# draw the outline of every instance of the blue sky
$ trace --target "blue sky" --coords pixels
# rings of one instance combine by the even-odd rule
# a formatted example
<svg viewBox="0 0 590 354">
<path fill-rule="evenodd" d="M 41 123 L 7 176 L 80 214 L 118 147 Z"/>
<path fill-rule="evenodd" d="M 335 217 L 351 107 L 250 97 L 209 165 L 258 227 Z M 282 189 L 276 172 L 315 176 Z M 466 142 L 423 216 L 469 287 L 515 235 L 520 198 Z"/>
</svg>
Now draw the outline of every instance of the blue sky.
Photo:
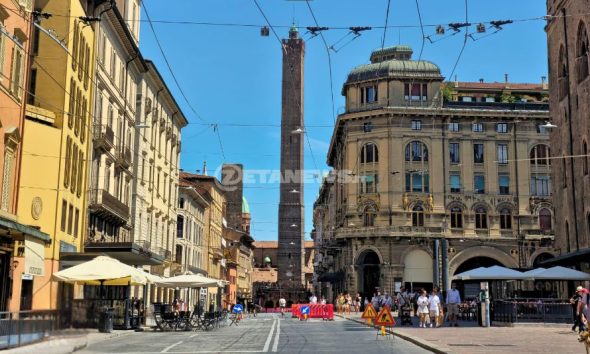
<svg viewBox="0 0 590 354">
<path fill-rule="evenodd" d="M 225 162 L 241 163 L 249 170 L 275 170 L 279 168 L 281 104 L 281 46 L 272 33 L 269 37 L 260 37 L 260 28 L 267 23 L 252 0 L 143 0 L 158 38 L 183 91 L 198 115 L 186 104 L 174 82 L 154 39 L 154 34 L 146 21 L 141 23 L 140 47 L 145 57 L 154 61 L 177 99 L 190 123 L 182 132 L 181 168 L 192 173 L 201 168 L 206 159 L 210 175 Z M 384 31 L 387 0 L 317 0 L 309 2 L 319 25 L 334 28 L 324 32 L 327 45 L 335 48 L 331 53 L 334 106 L 332 102 L 327 51 L 320 36 L 306 41 L 305 74 L 305 119 L 309 141 L 305 148 L 305 169 L 327 170 L 325 159 L 334 120 L 333 109 L 337 114 L 343 112 L 344 100 L 340 93 L 348 72 L 354 67 L 368 62 L 371 51 L 380 47 Z M 468 40 L 455 71 L 459 81 L 503 81 L 506 72 L 512 82 L 540 82 L 541 76 L 547 76 L 546 38 L 543 20 L 531 20 L 505 25 L 503 30 L 486 37 L 476 34 Z M 464 32 L 444 38 L 434 35 L 436 25 L 465 21 L 465 0 L 418 0 L 426 36 L 430 35 L 435 43 L 425 42 L 422 58 L 438 64 L 444 77 L 449 77 L 463 45 Z M 257 177 L 255 183 L 246 183 L 244 192 L 252 210 L 252 233 L 256 240 L 277 240 L 278 183 L 261 183 Z M 470 0 L 467 7 L 468 21 L 474 23 L 496 20 L 518 20 L 542 17 L 546 12 L 544 0 L 492 1 Z M 406 44 L 414 48 L 414 58 L 418 57 L 423 42 L 415 0 L 391 0 L 388 26 L 410 26 L 387 29 L 385 45 Z M 305 27 L 316 25 L 305 1 L 257 0 L 279 37 L 285 38 L 293 20 L 300 28 L 300 33 L 305 35 Z M 306 240 L 312 228 L 312 208 L 319 189 L 319 179 L 312 178 L 305 186 Z M 345 45 L 352 37 L 348 30 L 335 28 L 352 26 L 382 27 L 363 32 L 361 36 Z M 196 22 L 226 25 L 181 24 L 177 22 Z M 207 124 L 218 124 L 219 135 Z M 476 32 L 473 25 L 469 33 Z M 256 25 L 250 27 L 235 24 Z"/>
</svg>

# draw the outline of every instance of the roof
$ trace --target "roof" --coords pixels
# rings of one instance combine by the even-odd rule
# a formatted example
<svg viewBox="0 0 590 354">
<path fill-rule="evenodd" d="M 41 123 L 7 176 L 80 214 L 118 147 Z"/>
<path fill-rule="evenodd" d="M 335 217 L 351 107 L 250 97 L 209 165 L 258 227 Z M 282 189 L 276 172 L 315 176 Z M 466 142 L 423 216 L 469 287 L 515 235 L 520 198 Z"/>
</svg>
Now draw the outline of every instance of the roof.
<svg viewBox="0 0 590 354">
<path fill-rule="evenodd" d="M 548 91 L 548 87 L 543 87 L 543 84 L 539 83 L 519 83 L 483 82 L 453 82 L 451 84 L 453 88 L 458 89 L 500 89 L 521 90 L 544 91 Z"/>
<path fill-rule="evenodd" d="M 250 208 L 247 200 L 243 195 L 242 197 L 242 213 L 250 214 Z"/>
</svg>

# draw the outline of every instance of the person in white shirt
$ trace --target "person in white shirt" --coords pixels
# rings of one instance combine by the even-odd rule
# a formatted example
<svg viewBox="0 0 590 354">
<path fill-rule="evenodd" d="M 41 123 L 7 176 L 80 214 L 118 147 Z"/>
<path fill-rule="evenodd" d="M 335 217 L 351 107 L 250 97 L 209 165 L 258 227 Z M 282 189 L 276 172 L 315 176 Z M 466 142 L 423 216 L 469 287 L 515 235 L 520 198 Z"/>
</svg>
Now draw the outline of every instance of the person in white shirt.
<svg viewBox="0 0 590 354">
<path fill-rule="evenodd" d="M 430 322 L 430 327 L 434 327 L 432 322 L 434 322 L 437 328 L 441 326 L 441 322 L 439 317 L 442 312 L 441 311 L 441 306 L 440 299 L 437 294 L 438 292 L 436 288 L 434 288 L 431 293 L 430 297 L 429 298 L 429 311 L 431 323 Z"/>
<path fill-rule="evenodd" d="M 317 298 L 313 293 L 312 296 L 310 298 L 310 304 L 317 304 Z"/>
<path fill-rule="evenodd" d="M 456 288 L 456 284 L 452 282 L 451 288 L 447 293 L 446 300 L 448 317 L 450 326 L 458 326 L 457 320 L 458 312 L 459 312 L 458 307 L 461 302 L 461 300 L 459 292 Z"/>
<path fill-rule="evenodd" d="M 284 313 L 286 305 L 286 301 L 282 296 L 279 300 L 279 304 L 281 316 L 284 317 Z"/>
<path fill-rule="evenodd" d="M 430 303 L 427 294 L 426 290 L 422 290 L 421 295 L 417 300 L 417 305 L 418 309 L 417 310 L 419 315 L 419 319 L 420 327 L 423 328 L 427 326 L 430 322 L 429 313 L 429 305 Z"/>
</svg>

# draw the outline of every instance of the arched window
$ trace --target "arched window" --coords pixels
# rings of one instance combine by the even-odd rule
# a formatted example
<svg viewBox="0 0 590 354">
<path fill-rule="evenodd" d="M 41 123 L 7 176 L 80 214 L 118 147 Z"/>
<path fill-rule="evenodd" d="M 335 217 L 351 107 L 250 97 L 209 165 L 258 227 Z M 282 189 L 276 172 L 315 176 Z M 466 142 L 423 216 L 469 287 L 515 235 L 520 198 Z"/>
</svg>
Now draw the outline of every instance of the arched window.
<svg viewBox="0 0 590 354">
<path fill-rule="evenodd" d="M 552 228 L 552 218 L 551 211 L 546 208 L 544 208 L 539 211 L 539 226 L 541 230 L 551 230 Z"/>
<path fill-rule="evenodd" d="M 563 99 L 569 92 L 569 87 L 568 72 L 567 63 L 565 55 L 565 49 L 563 45 L 560 48 L 558 62 L 557 75 L 558 73 L 558 82 L 559 100 Z"/>
<path fill-rule="evenodd" d="M 512 229 L 512 218 L 511 211 L 507 208 L 503 208 L 505 209 L 500 210 L 500 229 L 503 230 L 508 230 Z"/>
<path fill-rule="evenodd" d="M 451 224 L 451 228 L 463 228 L 463 213 L 461 208 L 459 207 L 454 207 L 450 209 Z"/>
<path fill-rule="evenodd" d="M 475 209 L 475 225 L 476 229 L 487 229 L 488 227 L 487 216 L 487 212 L 486 208 L 482 207 L 479 207 Z"/>
<path fill-rule="evenodd" d="M 417 227 L 425 226 L 424 225 L 424 210 L 421 206 L 417 205 L 412 210 L 412 226 Z"/>
<path fill-rule="evenodd" d="M 366 207 L 364 210 L 363 215 L 363 226 L 366 227 L 370 227 L 374 226 L 374 223 L 376 214 L 374 209 L 370 207 Z"/>
<path fill-rule="evenodd" d="M 363 163 L 371 163 L 378 162 L 378 150 L 376 144 L 372 143 L 366 143 L 361 149 L 361 153 L 360 162 Z"/>
<path fill-rule="evenodd" d="M 405 153 L 405 161 L 412 161 L 421 162 L 428 161 L 428 149 L 426 145 L 419 141 L 412 141 L 406 146 Z"/>
<path fill-rule="evenodd" d="M 578 82 L 583 81 L 589 74 L 589 59 L 588 61 L 589 45 L 588 36 L 584 22 L 581 22 L 578 29 L 576 45 L 576 60 L 577 78 Z"/>
<path fill-rule="evenodd" d="M 530 165 L 551 165 L 550 154 L 550 148 L 546 145 L 540 144 L 535 146 L 534 146 L 530 153 Z"/>
</svg>

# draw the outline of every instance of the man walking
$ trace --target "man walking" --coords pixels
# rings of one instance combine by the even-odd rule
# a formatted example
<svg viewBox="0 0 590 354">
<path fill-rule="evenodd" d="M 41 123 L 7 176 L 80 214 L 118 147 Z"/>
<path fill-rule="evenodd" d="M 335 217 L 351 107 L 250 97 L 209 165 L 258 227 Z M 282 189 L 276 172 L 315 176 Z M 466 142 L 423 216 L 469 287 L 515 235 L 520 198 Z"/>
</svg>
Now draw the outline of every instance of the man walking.
<svg viewBox="0 0 590 354">
<path fill-rule="evenodd" d="M 458 312 L 458 307 L 461 301 L 459 292 L 456 288 L 456 284 L 452 282 L 451 288 L 447 293 L 446 300 L 448 317 L 450 326 L 458 326 L 457 320 Z"/>
</svg>

